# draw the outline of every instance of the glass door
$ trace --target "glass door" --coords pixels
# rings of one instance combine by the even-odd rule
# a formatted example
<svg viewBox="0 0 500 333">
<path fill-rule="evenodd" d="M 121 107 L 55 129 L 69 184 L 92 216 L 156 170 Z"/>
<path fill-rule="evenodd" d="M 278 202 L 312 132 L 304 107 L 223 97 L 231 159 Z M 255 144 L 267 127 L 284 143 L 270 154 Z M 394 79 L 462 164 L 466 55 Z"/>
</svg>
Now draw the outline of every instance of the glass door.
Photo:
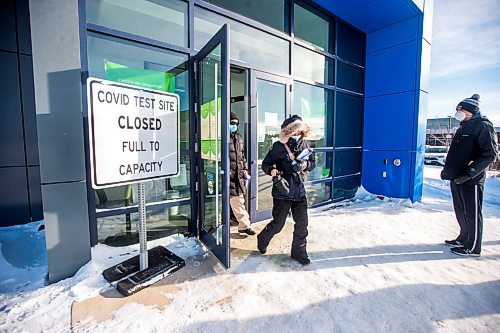
<svg viewBox="0 0 500 333">
<path fill-rule="evenodd" d="M 253 144 L 250 147 L 250 165 L 252 177 L 252 183 L 250 189 L 250 213 L 251 221 L 255 222 L 270 218 L 273 204 L 271 193 L 272 185 L 272 178 L 263 172 L 261 168 L 263 160 L 273 143 L 279 140 L 280 127 L 288 113 L 290 106 L 290 93 L 291 81 L 285 78 L 252 70 L 250 74 L 251 100 L 251 139 Z"/>
<path fill-rule="evenodd" d="M 229 140 L 228 132 L 229 84 L 229 27 L 225 24 L 208 43 L 200 50 L 195 59 L 197 82 L 197 121 L 198 162 L 199 168 L 198 177 L 199 187 L 199 222 L 198 226 L 200 239 L 214 254 L 227 269 L 230 265 L 229 230 Z"/>
</svg>

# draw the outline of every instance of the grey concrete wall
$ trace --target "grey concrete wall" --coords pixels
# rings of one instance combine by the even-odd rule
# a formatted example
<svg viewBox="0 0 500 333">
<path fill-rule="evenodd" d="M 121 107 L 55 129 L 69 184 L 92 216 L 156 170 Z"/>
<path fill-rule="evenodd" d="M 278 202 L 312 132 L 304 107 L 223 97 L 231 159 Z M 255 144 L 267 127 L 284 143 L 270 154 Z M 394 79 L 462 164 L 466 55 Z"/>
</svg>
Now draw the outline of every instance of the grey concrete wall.
<svg viewBox="0 0 500 333">
<path fill-rule="evenodd" d="M 86 188 L 81 79 L 80 68 L 80 44 L 78 10 L 78 0 L 30 0 L 31 26 L 38 138 L 43 205 L 46 229 L 46 239 L 49 270 L 49 282 L 54 282 L 72 275 L 91 258 Z"/>
</svg>

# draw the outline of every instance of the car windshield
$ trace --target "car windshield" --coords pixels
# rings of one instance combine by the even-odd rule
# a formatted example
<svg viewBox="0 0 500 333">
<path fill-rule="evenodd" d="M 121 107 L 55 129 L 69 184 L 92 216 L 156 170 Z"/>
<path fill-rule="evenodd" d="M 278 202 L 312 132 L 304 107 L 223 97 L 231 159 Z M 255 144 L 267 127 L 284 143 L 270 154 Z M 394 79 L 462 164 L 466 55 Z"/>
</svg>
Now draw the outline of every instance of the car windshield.
<svg viewBox="0 0 500 333">
<path fill-rule="evenodd" d="M 426 153 L 447 153 L 446 147 L 430 147 L 425 150 Z"/>
</svg>

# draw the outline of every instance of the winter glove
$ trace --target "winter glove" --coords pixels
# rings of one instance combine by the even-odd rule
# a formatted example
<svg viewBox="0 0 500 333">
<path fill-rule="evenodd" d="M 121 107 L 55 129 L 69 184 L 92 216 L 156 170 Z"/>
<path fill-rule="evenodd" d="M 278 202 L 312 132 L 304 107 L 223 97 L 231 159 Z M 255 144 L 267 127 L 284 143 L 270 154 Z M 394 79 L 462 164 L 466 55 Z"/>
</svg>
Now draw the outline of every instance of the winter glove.
<svg viewBox="0 0 500 333">
<path fill-rule="evenodd" d="M 272 177 L 273 184 L 279 192 L 283 195 L 288 195 L 290 190 L 289 189 L 289 183 L 283 178 L 279 175 Z"/>
<path fill-rule="evenodd" d="M 472 178 L 471 176 L 467 175 L 464 175 L 460 176 L 454 179 L 453 182 L 458 185 L 462 184 L 466 182 Z"/>
<path fill-rule="evenodd" d="M 294 172 L 298 172 L 305 171 L 307 169 L 308 165 L 307 161 L 297 161 L 297 163 L 292 165 L 292 168 Z"/>
</svg>

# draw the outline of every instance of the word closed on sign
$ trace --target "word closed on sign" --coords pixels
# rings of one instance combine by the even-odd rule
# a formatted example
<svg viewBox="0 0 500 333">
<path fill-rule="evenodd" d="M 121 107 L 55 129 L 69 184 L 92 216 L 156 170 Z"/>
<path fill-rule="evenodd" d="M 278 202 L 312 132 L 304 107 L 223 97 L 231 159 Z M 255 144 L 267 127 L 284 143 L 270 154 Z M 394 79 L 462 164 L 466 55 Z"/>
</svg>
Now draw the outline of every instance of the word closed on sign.
<svg viewBox="0 0 500 333">
<path fill-rule="evenodd" d="M 90 145 L 92 184 L 93 188 L 102 188 L 152 179 L 176 176 L 179 171 L 179 95 L 93 78 L 87 78 L 87 88 L 89 132 Z"/>
</svg>

